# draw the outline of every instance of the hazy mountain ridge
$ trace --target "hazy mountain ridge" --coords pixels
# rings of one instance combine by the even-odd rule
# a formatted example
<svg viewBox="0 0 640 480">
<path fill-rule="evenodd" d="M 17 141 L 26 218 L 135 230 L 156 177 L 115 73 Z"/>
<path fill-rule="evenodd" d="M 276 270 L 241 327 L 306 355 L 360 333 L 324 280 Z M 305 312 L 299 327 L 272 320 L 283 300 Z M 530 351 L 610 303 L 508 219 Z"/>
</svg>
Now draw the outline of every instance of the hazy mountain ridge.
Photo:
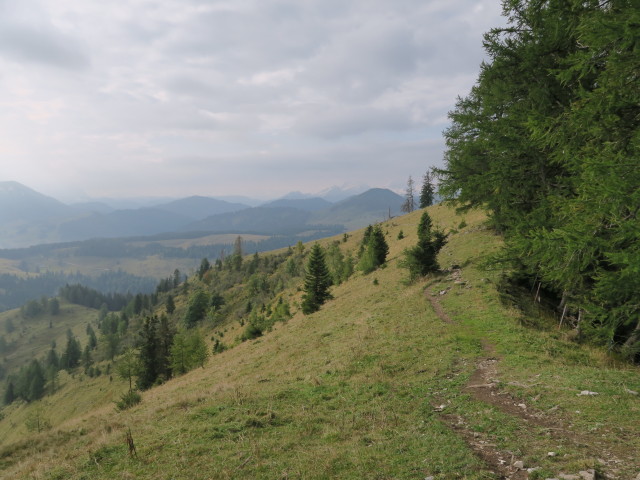
<svg viewBox="0 0 640 480">
<path fill-rule="evenodd" d="M 215 214 L 229 213 L 238 211 L 251 207 L 242 203 L 234 203 L 209 197 L 197 196 L 193 196 L 181 199 L 156 207 L 158 209 L 191 218 L 195 220 L 201 220 Z"/>
<path fill-rule="evenodd" d="M 285 198 L 287 197 L 272 201 L 262 205 L 262 207 L 288 207 L 306 211 L 313 212 L 329 208 L 333 203 L 319 197 L 301 198 Z"/>
<path fill-rule="evenodd" d="M 301 232 L 318 225 L 348 228 L 358 228 L 384 219 L 398 213 L 403 199 L 392 191 L 384 189 L 370 189 L 365 192 L 334 204 L 324 198 L 299 194 L 292 194 L 256 207 L 250 207 L 246 204 L 199 196 L 188 197 L 149 207 L 113 210 L 104 202 L 88 202 L 83 204 L 67 205 L 15 182 L 0 182 L 0 220 L 5 224 L 0 236 L 0 248 L 20 248 L 41 244 L 84 240 L 92 238 L 116 238 L 136 236 L 146 236 L 177 231 L 244 232 L 278 234 L 285 232 Z M 334 196 L 349 191 L 334 186 L 326 192 Z"/>
</svg>

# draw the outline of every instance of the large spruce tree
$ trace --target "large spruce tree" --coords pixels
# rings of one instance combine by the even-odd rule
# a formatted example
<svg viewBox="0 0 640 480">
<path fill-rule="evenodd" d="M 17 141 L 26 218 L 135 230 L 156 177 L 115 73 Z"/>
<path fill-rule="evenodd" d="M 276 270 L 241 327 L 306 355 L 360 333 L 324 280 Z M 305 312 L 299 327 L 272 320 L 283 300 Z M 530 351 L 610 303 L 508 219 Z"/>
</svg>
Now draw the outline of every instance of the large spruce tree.
<svg viewBox="0 0 640 480">
<path fill-rule="evenodd" d="M 311 249 L 306 269 L 304 284 L 304 292 L 302 304 L 302 309 L 304 314 L 309 314 L 318 311 L 320 307 L 327 300 L 332 298 L 329 289 L 332 283 L 330 273 L 327 267 L 323 249 L 317 242 Z"/>
<path fill-rule="evenodd" d="M 490 60 L 483 64 L 478 80 L 468 97 L 460 99 L 451 115 L 452 125 L 445 133 L 447 148 L 440 190 L 466 207 L 487 206 L 495 228 L 505 233 L 506 256 L 520 278 L 542 284 L 572 314 L 581 331 L 612 346 L 623 346 L 632 357 L 640 352 L 640 306 L 638 302 L 640 253 L 640 161 L 640 79 L 638 74 L 640 62 L 640 11 L 635 0 L 584 1 L 580 0 L 506 0 L 503 7 L 510 25 L 488 32 L 484 44 Z"/>
</svg>

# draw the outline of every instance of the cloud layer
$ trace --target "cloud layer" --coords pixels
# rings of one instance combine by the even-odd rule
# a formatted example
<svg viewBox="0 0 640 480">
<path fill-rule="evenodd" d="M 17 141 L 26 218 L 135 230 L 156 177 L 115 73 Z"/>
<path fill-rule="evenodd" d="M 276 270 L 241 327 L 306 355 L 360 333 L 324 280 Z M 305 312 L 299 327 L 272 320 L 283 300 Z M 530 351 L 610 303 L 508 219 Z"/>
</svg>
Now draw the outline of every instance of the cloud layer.
<svg viewBox="0 0 640 480">
<path fill-rule="evenodd" d="M 457 96 L 466 94 L 474 81 L 482 58 L 482 33 L 502 23 L 499 4 L 492 0 L 454 0 L 425 2 L 417 0 L 303 0 L 297 1 L 259 0 L 129 0 L 121 2 L 79 2 L 68 0 L 0 1 L 0 180 L 14 179 L 57 196 L 81 190 L 90 195 L 226 195 L 276 196 L 292 190 L 317 191 L 335 184 L 365 184 L 398 188 L 410 174 L 420 176 L 428 166 L 441 163 L 446 116 Z"/>
</svg>

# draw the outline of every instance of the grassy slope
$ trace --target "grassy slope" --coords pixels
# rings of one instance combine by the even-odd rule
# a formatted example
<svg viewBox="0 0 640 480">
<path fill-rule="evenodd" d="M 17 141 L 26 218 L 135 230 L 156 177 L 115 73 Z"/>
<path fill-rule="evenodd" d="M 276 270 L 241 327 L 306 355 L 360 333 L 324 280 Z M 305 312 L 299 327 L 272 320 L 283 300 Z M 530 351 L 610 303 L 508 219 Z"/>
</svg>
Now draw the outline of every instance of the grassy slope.
<svg viewBox="0 0 640 480">
<path fill-rule="evenodd" d="M 498 246 L 498 238 L 481 228 L 482 214 L 466 214 L 467 227 L 453 236 L 441 256 L 442 267 L 460 264 L 465 285 L 444 274 L 407 287 L 401 282 L 405 274 L 397 265 L 402 249 L 413 244 L 419 212 L 386 223 L 391 250 L 389 266 L 366 277 L 358 275 L 332 291 L 336 298 L 311 317 L 299 314 L 264 337 L 244 343 L 210 359 L 207 366 L 145 393 L 141 405 L 122 413 L 113 412 L 113 392 L 124 385 L 110 386 L 105 376 L 82 385 L 83 391 L 69 388 L 43 400 L 53 418 L 54 430 L 16 442 L 6 442 L 0 454 L 0 478 L 192 478 L 425 478 L 493 478 L 482 461 L 433 406 L 443 403 L 446 411 L 462 417 L 471 431 L 528 465 L 544 468 L 529 478 L 576 472 L 597 462 L 579 442 L 559 439 L 472 397 L 464 387 L 475 368 L 476 359 L 485 355 L 483 344 L 495 349 L 501 389 L 537 410 L 570 427 L 579 440 L 590 439 L 621 462 L 615 466 L 622 479 L 640 472 L 634 453 L 640 450 L 640 399 L 625 390 L 640 390 L 638 368 L 616 365 L 599 351 L 578 347 L 564 339 L 563 332 L 535 332 L 520 326 L 519 313 L 500 304 L 492 272 L 478 270 L 478 262 Z M 455 324 L 446 323 L 437 316 L 423 292 L 448 291 L 438 299 Z M 441 206 L 430 209 L 435 222 L 452 229 L 462 220 Z M 5 433 L 9 422 L 17 426 L 31 406 L 12 409 L 0 425 Z M 123 437 L 129 427 L 137 444 L 138 459 L 129 458 Z M 354 249 L 362 233 L 356 233 L 344 247 Z M 599 396 L 577 397 L 585 389 L 600 392 Z M 396 240 L 400 228 L 408 238 Z"/>
<path fill-rule="evenodd" d="M 11 319 L 15 329 L 12 333 L 1 332 L 8 342 L 16 344 L 16 348 L 3 356 L 2 360 L 9 371 L 26 364 L 30 359 L 43 357 L 51 347 L 52 340 L 56 342 L 58 353 L 63 352 L 67 342 L 67 332 L 70 328 L 74 334 L 80 341 L 82 345 L 86 345 L 86 327 L 89 322 L 94 324 L 99 312 L 95 310 L 61 301 L 60 313 L 54 316 L 44 314 L 32 319 L 26 319 L 21 316 L 19 309 L 0 313 L 0 325 L 4 328 L 6 319 Z"/>
</svg>

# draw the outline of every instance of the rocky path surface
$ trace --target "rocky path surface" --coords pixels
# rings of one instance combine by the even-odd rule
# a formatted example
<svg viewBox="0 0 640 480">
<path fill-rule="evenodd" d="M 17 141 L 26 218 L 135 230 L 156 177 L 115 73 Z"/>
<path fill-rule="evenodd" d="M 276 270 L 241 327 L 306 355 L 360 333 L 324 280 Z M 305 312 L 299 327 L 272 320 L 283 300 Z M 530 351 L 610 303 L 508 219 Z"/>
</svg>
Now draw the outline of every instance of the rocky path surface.
<svg viewBox="0 0 640 480">
<path fill-rule="evenodd" d="M 478 401 L 491 405 L 503 413 L 517 419 L 524 429 L 534 429 L 544 435 L 554 439 L 556 444 L 569 446 L 589 457 L 597 460 L 601 467 L 599 473 L 593 470 L 586 470 L 568 474 L 560 474 L 556 480 L 570 480 L 627 479 L 616 474 L 617 467 L 624 462 L 603 443 L 584 433 L 573 431 L 572 426 L 551 411 L 547 412 L 538 411 L 520 399 L 515 398 L 509 393 L 499 388 L 498 373 L 499 358 L 493 345 L 483 341 L 483 355 L 476 360 L 475 369 L 463 390 Z M 510 452 L 499 450 L 486 434 L 473 431 L 467 421 L 460 415 L 447 412 L 446 403 L 433 405 L 443 422 L 458 434 L 484 463 L 487 469 L 502 480 L 525 480 L 537 468 L 528 466 Z M 426 295 L 438 317 L 447 324 L 458 323 L 448 315 L 441 306 L 439 298 L 448 292 L 444 290 L 435 294 L 425 291 Z M 461 276 L 459 270 L 454 272 L 455 277 L 460 282 Z M 627 480 L 640 480 L 640 472 L 637 477 L 632 477 Z M 513 383 L 518 386 L 528 388 L 535 385 L 522 385 Z M 555 456 L 556 452 L 549 452 L 548 456 Z M 444 400 L 439 398 L 436 403 Z"/>
</svg>

